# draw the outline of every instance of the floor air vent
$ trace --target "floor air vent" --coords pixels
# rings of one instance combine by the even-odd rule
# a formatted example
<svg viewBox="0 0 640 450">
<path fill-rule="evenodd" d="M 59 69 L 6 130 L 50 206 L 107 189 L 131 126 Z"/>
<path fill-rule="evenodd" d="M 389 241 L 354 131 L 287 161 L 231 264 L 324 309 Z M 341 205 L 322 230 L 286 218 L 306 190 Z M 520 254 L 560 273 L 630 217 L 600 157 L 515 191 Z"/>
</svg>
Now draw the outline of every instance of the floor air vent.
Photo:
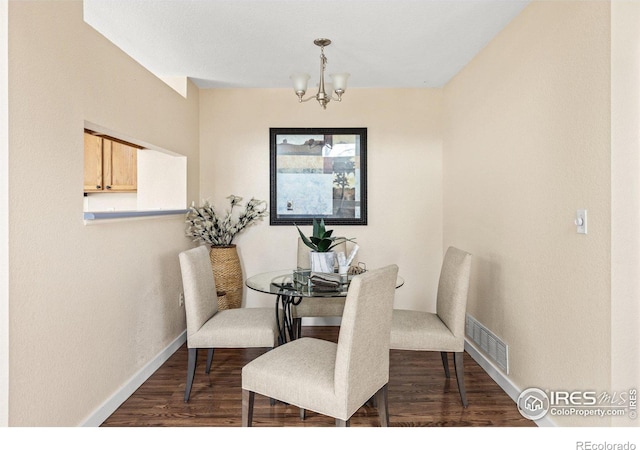
<svg viewBox="0 0 640 450">
<path fill-rule="evenodd" d="M 501 369 L 508 374 L 508 346 L 499 338 L 473 317 L 467 313 L 466 318 L 466 333 L 468 338 L 478 347 Z"/>
</svg>

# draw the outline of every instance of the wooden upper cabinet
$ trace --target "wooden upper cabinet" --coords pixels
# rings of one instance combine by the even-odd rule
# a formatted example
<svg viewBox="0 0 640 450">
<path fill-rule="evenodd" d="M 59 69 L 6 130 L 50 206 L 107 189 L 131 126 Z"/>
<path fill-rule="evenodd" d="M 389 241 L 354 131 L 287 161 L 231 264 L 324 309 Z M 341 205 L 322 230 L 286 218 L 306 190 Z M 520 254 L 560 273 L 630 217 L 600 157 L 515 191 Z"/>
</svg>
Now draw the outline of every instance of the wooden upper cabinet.
<svg viewBox="0 0 640 450">
<path fill-rule="evenodd" d="M 136 191 L 137 187 L 137 148 L 119 142 L 103 139 L 103 152 L 104 162 L 103 160 L 104 175 L 106 182 L 105 189 L 113 191 Z"/>
<path fill-rule="evenodd" d="M 102 139 L 103 138 L 86 133 L 84 135 L 84 192 L 99 192 L 103 190 L 103 162 Z"/>
<path fill-rule="evenodd" d="M 84 139 L 84 192 L 135 192 L 137 188 L 137 154 L 138 148 L 127 144 L 104 137 L 96 136 L 85 132 Z"/>
</svg>

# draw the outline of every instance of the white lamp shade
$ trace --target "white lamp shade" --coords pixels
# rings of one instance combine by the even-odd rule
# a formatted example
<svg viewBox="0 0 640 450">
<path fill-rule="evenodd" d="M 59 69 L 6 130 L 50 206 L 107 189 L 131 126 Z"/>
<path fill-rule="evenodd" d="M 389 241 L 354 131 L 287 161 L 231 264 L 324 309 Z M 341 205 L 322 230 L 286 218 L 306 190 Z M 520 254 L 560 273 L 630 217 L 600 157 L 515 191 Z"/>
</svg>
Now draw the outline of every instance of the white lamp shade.
<svg viewBox="0 0 640 450">
<path fill-rule="evenodd" d="M 348 73 L 342 73 L 338 74 L 330 74 L 332 81 L 333 88 L 337 91 L 339 90 L 344 91 L 346 91 L 347 81 L 348 78 L 350 74 Z"/>
<path fill-rule="evenodd" d="M 307 89 L 307 83 L 311 75 L 298 73 L 299 74 L 294 74 L 290 76 L 291 81 L 292 79 L 294 89 L 296 93 L 300 92 L 304 93 Z"/>
</svg>

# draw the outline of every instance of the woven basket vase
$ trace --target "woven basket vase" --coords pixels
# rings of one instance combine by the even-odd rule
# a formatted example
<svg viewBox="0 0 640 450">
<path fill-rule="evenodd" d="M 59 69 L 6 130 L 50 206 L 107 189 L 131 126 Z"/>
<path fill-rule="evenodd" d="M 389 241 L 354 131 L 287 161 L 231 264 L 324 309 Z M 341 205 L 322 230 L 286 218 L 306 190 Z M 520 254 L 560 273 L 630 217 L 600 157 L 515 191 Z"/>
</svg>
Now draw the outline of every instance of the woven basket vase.
<svg viewBox="0 0 640 450">
<path fill-rule="evenodd" d="M 243 289 L 243 275 L 237 250 L 236 245 L 233 244 L 228 246 L 212 246 L 210 250 L 210 258 L 216 285 L 217 292 L 223 292 L 227 295 L 218 296 L 218 310 L 241 308 Z"/>
</svg>

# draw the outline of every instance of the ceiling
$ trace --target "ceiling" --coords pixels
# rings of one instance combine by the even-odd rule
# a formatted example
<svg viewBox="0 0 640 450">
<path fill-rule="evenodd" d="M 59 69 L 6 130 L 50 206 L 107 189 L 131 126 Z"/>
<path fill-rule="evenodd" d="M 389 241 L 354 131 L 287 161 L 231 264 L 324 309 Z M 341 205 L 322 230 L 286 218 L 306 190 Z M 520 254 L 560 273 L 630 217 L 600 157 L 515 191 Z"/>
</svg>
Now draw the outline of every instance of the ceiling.
<svg viewBox="0 0 640 450">
<path fill-rule="evenodd" d="M 529 0 L 234 0 L 84 0 L 84 20 L 153 73 L 162 77 L 189 77 L 198 87 L 280 88 L 292 86 L 288 76 L 298 71 L 311 74 L 310 87 L 318 82 L 320 49 L 312 42 L 317 38 L 331 38 L 332 44 L 325 48 L 328 73 L 350 72 L 348 87 L 370 88 L 377 87 L 395 88 L 442 87 L 463 67 L 528 4 Z"/>
</svg>

